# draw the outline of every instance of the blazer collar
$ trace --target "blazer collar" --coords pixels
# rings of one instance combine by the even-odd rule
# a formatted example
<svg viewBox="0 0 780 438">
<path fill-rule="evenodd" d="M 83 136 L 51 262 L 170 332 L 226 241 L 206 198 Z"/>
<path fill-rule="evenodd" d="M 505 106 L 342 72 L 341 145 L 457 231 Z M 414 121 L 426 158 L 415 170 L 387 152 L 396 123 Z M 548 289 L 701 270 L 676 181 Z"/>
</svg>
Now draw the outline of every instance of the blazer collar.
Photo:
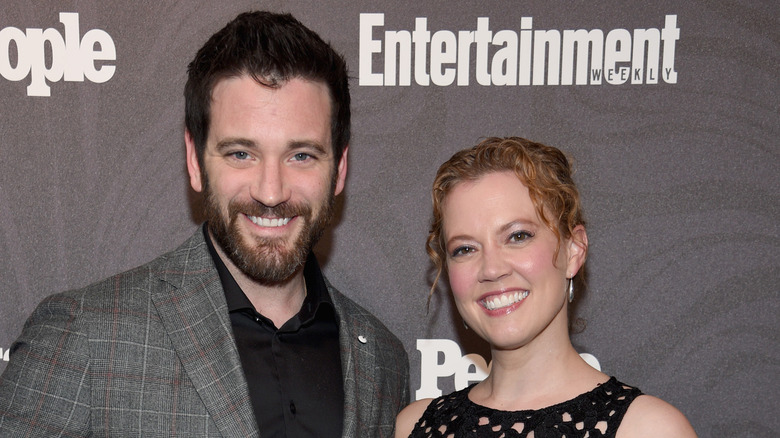
<svg viewBox="0 0 780 438">
<path fill-rule="evenodd" d="M 378 407 L 374 399 L 376 392 L 374 369 L 377 350 L 380 346 L 372 337 L 373 331 L 361 331 L 361 328 L 369 328 L 370 324 L 366 320 L 362 309 L 356 306 L 338 291 L 328 283 L 326 278 L 326 284 L 339 320 L 339 334 L 341 350 L 342 370 L 344 381 L 344 410 L 343 437 L 366 436 L 360 425 L 371 425 L 379 415 L 374 410 Z"/>
<path fill-rule="evenodd" d="M 152 299 L 185 370 L 224 437 L 259 437 L 246 382 L 233 336 L 226 301 L 218 274 L 207 248 L 201 227 L 177 249 L 161 257 L 155 267 L 155 274 L 160 281 L 160 287 L 153 290 Z M 375 416 L 373 398 L 376 389 L 372 384 L 373 363 L 379 347 L 369 332 L 363 334 L 360 329 L 369 327 L 362 310 L 353 304 L 324 279 L 339 320 L 339 333 L 344 384 L 344 437 L 362 436 L 360 424 L 371 424 Z"/>
<path fill-rule="evenodd" d="M 206 247 L 202 227 L 178 248 L 159 259 L 155 271 L 160 287 L 153 288 L 152 299 L 184 368 L 217 426 L 224 437 L 257 437 L 259 434 L 237 349 L 234 341 L 225 298 L 217 271 Z"/>
</svg>

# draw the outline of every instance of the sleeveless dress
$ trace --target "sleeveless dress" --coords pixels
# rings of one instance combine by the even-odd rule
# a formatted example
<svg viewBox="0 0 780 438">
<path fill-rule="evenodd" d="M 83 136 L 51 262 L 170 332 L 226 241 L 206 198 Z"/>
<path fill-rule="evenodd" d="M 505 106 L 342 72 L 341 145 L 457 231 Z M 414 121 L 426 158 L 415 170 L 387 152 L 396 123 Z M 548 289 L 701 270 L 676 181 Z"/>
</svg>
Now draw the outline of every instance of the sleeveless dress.
<svg viewBox="0 0 780 438">
<path fill-rule="evenodd" d="M 467 437 L 490 438 L 581 438 L 614 437 L 625 413 L 633 400 L 643 393 L 638 389 L 624 384 L 611 377 L 608 381 L 568 401 L 537 410 L 509 411 L 495 410 L 475 404 L 468 397 L 469 391 L 475 384 L 459 391 L 434 399 L 429 405 L 411 433 L 410 438 L 458 438 Z"/>
</svg>

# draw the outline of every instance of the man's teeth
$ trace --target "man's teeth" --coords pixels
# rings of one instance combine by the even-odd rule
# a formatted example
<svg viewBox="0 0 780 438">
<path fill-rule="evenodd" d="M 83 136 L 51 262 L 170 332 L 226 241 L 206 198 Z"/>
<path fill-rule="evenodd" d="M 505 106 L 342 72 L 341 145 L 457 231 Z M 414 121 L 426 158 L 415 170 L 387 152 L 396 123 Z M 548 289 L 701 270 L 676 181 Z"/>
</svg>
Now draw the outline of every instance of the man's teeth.
<svg viewBox="0 0 780 438">
<path fill-rule="evenodd" d="M 519 292 L 519 291 L 512 294 L 506 294 L 490 299 L 485 299 L 485 307 L 489 310 L 493 310 L 509 306 L 518 302 L 524 299 L 528 296 L 529 292 L 527 291 Z"/>
<path fill-rule="evenodd" d="M 290 220 L 290 218 L 276 218 L 272 219 L 264 218 L 260 217 L 248 216 L 250 220 L 254 223 L 259 226 L 266 227 L 278 227 L 286 225 Z"/>
</svg>

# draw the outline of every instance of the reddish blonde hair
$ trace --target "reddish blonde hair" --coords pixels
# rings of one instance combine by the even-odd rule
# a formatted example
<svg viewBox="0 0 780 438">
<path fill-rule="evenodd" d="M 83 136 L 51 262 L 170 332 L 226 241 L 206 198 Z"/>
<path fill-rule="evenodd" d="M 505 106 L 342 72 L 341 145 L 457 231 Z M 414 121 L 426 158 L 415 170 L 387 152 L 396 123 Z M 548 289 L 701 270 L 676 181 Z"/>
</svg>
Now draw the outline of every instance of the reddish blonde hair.
<svg viewBox="0 0 780 438">
<path fill-rule="evenodd" d="M 433 215 L 426 246 L 427 253 L 437 269 L 431 292 L 435 289 L 442 272 L 445 267 L 446 253 L 443 230 L 442 205 L 448 195 L 457 184 L 466 181 L 474 181 L 489 173 L 505 171 L 513 171 L 528 189 L 532 201 L 539 217 L 546 226 L 553 231 L 559 241 L 555 254 L 556 259 L 562 241 L 571 237 L 575 227 L 584 223 L 579 193 L 572 178 L 572 168 L 568 159 L 559 149 L 518 137 L 497 138 L 497 136 L 485 139 L 472 148 L 461 150 L 440 166 L 435 178 L 432 191 L 433 205 Z"/>
</svg>

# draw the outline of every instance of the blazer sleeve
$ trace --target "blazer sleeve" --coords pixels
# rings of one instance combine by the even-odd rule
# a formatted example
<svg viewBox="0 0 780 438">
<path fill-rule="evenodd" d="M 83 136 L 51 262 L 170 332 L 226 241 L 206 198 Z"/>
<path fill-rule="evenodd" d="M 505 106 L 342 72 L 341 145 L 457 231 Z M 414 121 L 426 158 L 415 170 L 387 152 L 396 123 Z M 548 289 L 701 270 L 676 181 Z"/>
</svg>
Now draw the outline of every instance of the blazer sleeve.
<svg viewBox="0 0 780 438">
<path fill-rule="evenodd" d="M 3 437 L 28 436 L 84 436 L 89 433 L 90 411 L 89 349 L 84 318 L 82 318 L 83 300 L 76 296 L 65 293 L 51 296 L 42 301 L 27 321 L 20 336 L 11 348 L 10 360 L 0 379 L 0 429 Z"/>
</svg>

